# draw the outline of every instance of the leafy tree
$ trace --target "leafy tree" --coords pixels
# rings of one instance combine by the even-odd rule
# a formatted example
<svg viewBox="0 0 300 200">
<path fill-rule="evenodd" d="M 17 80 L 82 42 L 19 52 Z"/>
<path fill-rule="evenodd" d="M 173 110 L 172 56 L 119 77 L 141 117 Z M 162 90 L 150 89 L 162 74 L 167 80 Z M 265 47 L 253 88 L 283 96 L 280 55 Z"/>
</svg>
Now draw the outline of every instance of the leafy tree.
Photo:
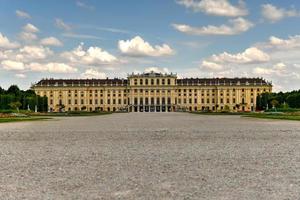
<svg viewBox="0 0 300 200">
<path fill-rule="evenodd" d="M 292 108 L 300 108 L 300 93 L 294 93 L 292 94 L 287 97 L 287 101 L 288 105 Z"/>
<path fill-rule="evenodd" d="M 8 88 L 8 90 L 5 90 L 0 87 L 0 110 L 4 110 L 14 108 L 16 109 L 15 101 L 21 103 L 21 105 L 17 107 L 24 110 L 27 110 L 28 106 L 33 110 L 37 105 L 38 111 L 44 112 L 48 111 L 48 100 L 46 96 L 45 97 L 41 97 L 35 94 L 36 93 L 32 90 L 25 90 L 27 91 L 20 90 L 18 86 L 14 85 L 13 85 Z"/>
<path fill-rule="evenodd" d="M 16 85 L 12 85 L 8 88 L 7 93 L 10 94 L 15 94 L 13 95 L 18 96 L 20 94 L 20 90 L 18 86 Z"/>
<path fill-rule="evenodd" d="M 19 108 L 22 104 L 19 102 L 11 102 L 10 104 L 9 102 L 9 106 L 14 110 L 17 110 L 19 113 Z"/>
<path fill-rule="evenodd" d="M 272 107 L 277 107 L 275 106 L 279 105 L 279 102 L 275 99 L 274 98 L 271 102 Z"/>
<path fill-rule="evenodd" d="M 0 85 L 0 95 L 5 93 L 5 91 Z"/>
</svg>

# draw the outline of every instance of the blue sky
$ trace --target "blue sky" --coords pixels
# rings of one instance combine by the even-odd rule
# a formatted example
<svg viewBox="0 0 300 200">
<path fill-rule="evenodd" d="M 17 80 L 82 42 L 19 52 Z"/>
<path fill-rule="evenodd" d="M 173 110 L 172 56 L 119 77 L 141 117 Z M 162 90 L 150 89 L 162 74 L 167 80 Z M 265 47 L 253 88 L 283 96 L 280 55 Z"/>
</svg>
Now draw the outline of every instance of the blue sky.
<svg viewBox="0 0 300 200">
<path fill-rule="evenodd" d="M 49 1 L 27 0 L 20 1 L 14 0 L 0 0 L 0 85 L 5 88 L 12 84 L 16 84 L 25 89 L 35 82 L 42 78 L 85 78 L 126 77 L 127 73 L 153 70 L 163 72 L 175 72 L 180 77 L 263 77 L 273 82 L 275 91 L 299 89 L 300 85 L 300 9 L 300 2 L 295 0 L 280 1 L 276 0 L 270 1 L 204 0 L 129 0 L 125 1 L 113 0 L 53 0 Z"/>
</svg>

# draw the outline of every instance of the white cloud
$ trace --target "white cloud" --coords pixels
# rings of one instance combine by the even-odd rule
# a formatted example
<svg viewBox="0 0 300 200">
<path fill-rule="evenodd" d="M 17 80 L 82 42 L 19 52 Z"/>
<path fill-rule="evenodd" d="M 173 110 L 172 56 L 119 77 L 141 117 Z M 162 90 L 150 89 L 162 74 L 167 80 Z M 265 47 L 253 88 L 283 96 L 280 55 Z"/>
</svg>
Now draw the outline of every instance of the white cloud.
<svg viewBox="0 0 300 200">
<path fill-rule="evenodd" d="M 264 68 L 260 67 L 256 67 L 255 69 L 254 67 L 253 73 L 260 76 L 267 75 L 269 75 L 273 73 L 273 69 Z"/>
<path fill-rule="evenodd" d="M 273 36 L 270 37 L 268 42 L 266 43 L 259 43 L 257 46 L 268 49 L 285 50 L 299 48 L 300 46 L 300 35 L 297 35 L 293 36 L 289 36 L 289 38 L 288 39 L 284 39 Z"/>
<path fill-rule="evenodd" d="M 272 68 L 262 67 L 258 67 L 254 68 L 253 73 L 256 75 L 261 75 L 259 76 L 268 75 L 276 75 L 280 77 L 289 75 L 287 73 L 286 67 L 287 67 L 285 63 L 279 62 L 281 63 L 276 63 Z"/>
<path fill-rule="evenodd" d="M 43 39 L 40 41 L 41 46 L 42 45 L 49 46 L 61 46 L 63 45 L 61 41 L 54 37 L 48 37 Z"/>
<path fill-rule="evenodd" d="M 76 5 L 79 7 L 90 10 L 94 10 L 94 6 L 89 5 L 81 1 L 76 1 Z"/>
<path fill-rule="evenodd" d="M 262 7 L 261 12 L 262 12 L 262 16 L 269 21 L 273 23 L 274 23 L 283 19 L 284 18 L 289 17 L 293 17 L 300 16 L 300 12 L 294 9 L 287 10 L 283 8 L 278 8 L 275 6 L 271 4 L 264 4 L 260 7 Z"/>
<path fill-rule="evenodd" d="M 82 77 L 87 78 L 92 78 L 101 79 L 105 79 L 107 77 L 105 73 L 97 71 L 98 70 L 92 69 L 88 69 L 83 73 L 81 75 Z"/>
<path fill-rule="evenodd" d="M 59 73 L 73 73 L 78 71 L 77 68 L 75 68 L 71 66 L 64 63 L 60 63 L 52 62 L 44 64 L 40 63 L 39 63 L 33 62 L 35 63 L 31 63 L 28 65 L 27 66 L 31 71 L 42 72 Z"/>
<path fill-rule="evenodd" d="M 84 48 L 82 43 L 78 47 L 71 51 L 62 53 L 61 56 L 62 57 L 68 60 L 73 63 L 76 63 L 88 65 L 95 65 L 112 64 L 117 62 L 118 60 L 117 58 L 106 51 L 103 50 L 99 47 L 89 47 L 86 51 Z"/>
<path fill-rule="evenodd" d="M 32 17 L 27 13 L 25 12 L 20 10 L 16 10 L 16 15 L 20 18 L 26 19 L 30 19 Z"/>
<path fill-rule="evenodd" d="M 23 30 L 26 32 L 32 33 L 36 33 L 39 32 L 39 29 L 35 26 L 29 23 L 27 24 L 23 27 Z"/>
<path fill-rule="evenodd" d="M 20 74 L 16 74 L 14 75 L 18 78 L 24 78 L 28 77 L 24 74 L 18 73 Z"/>
<path fill-rule="evenodd" d="M 36 34 L 28 32 L 22 32 L 19 34 L 19 38 L 24 41 L 26 42 L 30 42 L 37 39 L 38 38 Z"/>
<path fill-rule="evenodd" d="M 232 5 L 228 0 L 200 0 L 202 1 L 196 0 L 178 0 L 177 3 L 185 6 L 185 7 L 193 9 L 195 11 L 200 11 L 206 14 L 211 15 L 220 16 L 233 17 L 244 16 L 248 14 L 244 1 L 240 0 L 238 5 L 236 6 Z"/>
<path fill-rule="evenodd" d="M 218 71 L 223 70 L 223 66 L 219 64 L 212 62 L 204 60 L 203 62 L 202 60 L 201 68 L 208 69 L 206 70 Z"/>
<path fill-rule="evenodd" d="M 255 47 L 250 47 L 243 52 L 235 54 L 232 54 L 225 52 L 218 55 L 212 55 L 210 59 L 208 60 L 210 60 L 217 63 L 237 63 L 241 64 L 262 63 L 267 62 L 270 60 L 270 56 L 266 53 L 259 49 Z"/>
<path fill-rule="evenodd" d="M 236 35 L 247 31 L 255 25 L 251 22 L 241 17 L 239 18 L 229 20 L 229 25 L 225 25 L 225 24 L 218 26 L 211 25 L 200 27 L 193 27 L 188 25 L 182 24 L 173 24 L 173 27 L 177 30 L 184 33 L 192 35 Z"/>
<path fill-rule="evenodd" d="M 24 70 L 25 68 L 24 63 L 12 60 L 5 60 L 1 62 L 1 64 L 3 68 L 3 69 L 8 70 L 13 70 L 17 71 Z"/>
<path fill-rule="evenodd" d="M 286 68 L 286 64 L 285 64 L 281 62 L 276 64 L 272 67 L 276 70 L 285 70 Z"/>
<path fill-rule="evenodd" d="M 151 72 L 154 71 L 152 72 L 163 73 L 170 73 L 169 69 L 167 68 L 163 68 L 153 67 L 149 67 L 147 68 L 143 71 L 147 72 Z"/>
<path fill-rule="evenodd" d="M 19 34 L 19 38 L 24 41 L 26 42 L 30 42 L 37 39 L 38 38 L 36 34 L 38 31 L 39 33 L 39 29 L 35 26 L 29 23 L 26 25 L 22 27 L 23 31 Z"/>
<path fill-rule="evenodd" d="M 16 58 L 19 60 L 28 61 L 39 60 L 44 59 L 51 55 L 53 55 L 53 53 L 49 48 L 41 46 L 24 46 L 24 47 L 20 49 L 18 55 L 17 53 Z"/>
<path fill-rule="evenodd" d="M 136 36 L 130 40 L 120 40 L 118 43 L 119 50 L 124 54 L 130 56 L 154 56 L 154 57 L 170 55 L 174 54 L 174 50 L 169 46 L 166 44 L 162 44 L 161 46 L 157 45 L 153 46 L 147 42 L 143 40 L 140 36 Z"/>
<path fill-rule="evenodd" d="M 0 32 L 0 48 L 9 49 L 18 48 L 19 46 L 20 45 L 16 42 L 14 42 L 8 41 L 10 40 L 6 37 Z"/>
<path fill-rule="evenodd" d="M 65 23 L 62 19 L 56 18 L 55 21 L 55 26 L 66 31 L 69 31 L 73 28 L 71 26 Z"/>
</svg>

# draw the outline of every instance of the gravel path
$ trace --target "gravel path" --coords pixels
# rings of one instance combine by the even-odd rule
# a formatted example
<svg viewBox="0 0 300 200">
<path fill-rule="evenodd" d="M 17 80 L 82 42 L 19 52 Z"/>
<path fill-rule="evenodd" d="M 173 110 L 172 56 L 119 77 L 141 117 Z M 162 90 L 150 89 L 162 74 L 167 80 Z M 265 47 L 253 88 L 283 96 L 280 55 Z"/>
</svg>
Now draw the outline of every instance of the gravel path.
<svg viewBox="0 0 300 200">
<path fill-rule="evenodd" d="M 57 120 L 0 124 L 0 199 L 187 199 L 226 199 L 231 200 L 250 199 L 295 200 L 300 199 L 300 122 L 255 119 L 236 116 L 211 116 L 180 113 L 131 113 L 86 117 L 80 117 L 58 118 Z"/>
</svg>

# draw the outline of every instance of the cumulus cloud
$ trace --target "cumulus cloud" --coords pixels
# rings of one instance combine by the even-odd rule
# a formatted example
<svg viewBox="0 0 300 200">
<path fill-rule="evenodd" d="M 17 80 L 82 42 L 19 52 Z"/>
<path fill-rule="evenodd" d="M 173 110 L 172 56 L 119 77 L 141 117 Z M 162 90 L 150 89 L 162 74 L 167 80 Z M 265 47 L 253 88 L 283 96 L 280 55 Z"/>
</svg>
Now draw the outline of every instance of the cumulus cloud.
<svg viewBox="0 0 300 200">
<path fill-rule="evenodd" d="M 286 76 L 287 74 L 286 67 L 287 67 L 285 63 L 279 62 L 281 63 L 277 63 L 270 68 L 264 67 L 257 67 L 253 69 L 253 73 L 256 75 L 262 76 L 267 75 L 274 75 L 274 74 L 278 76 Z"/>
<path fill-rule="evenodd" d="M 29 23 L 27 24 L 23 27 L 24 32 L 25 31 L 26 32 L 35 33 L 39 32 L 39 29 L 35 26 L 32 24 Z"/>
<path fill-rule="evenodd" d="M 213 71 L 219 71 L 224 69 L 222 65 L 212 62 L 204 60 L 203 62 L 202 60 L 201 68 L 204 69 L 210 70 Z"/>
<path fill-rule="evenodd" d="M 124 54 L 130 56 L 152 56 L 154 57 L 171 55 L 174 54 L 174 50 L 171 47 L 166 44 L 158 45 L 153 46 L 147 42 L 142 38 L 140 36 L 136 36 L 130 40 L 120 40 L 118 43 L 119 50 Z"/>
<path fill-rule="evenodd" d="M 48 38 L 43 38 L 40 42 L 41 45 L 50 46 L 61 46 L 63 45 L 61 41 L 54 37 L 46 37 Z"/>
<path fill-rule="evenodd" d="M 25 12 L 20 10 L 16 10 L 16 12 L 15 12 L 17 17 L 25 19 L 29 19 L 32 17 L 27 13 Z"/>
<path fill-rule="evenodd" d="M 90 47 L 86 50 L 87 49 L 84 49 L 83 43 L 76 48 L 74 50 L 62 53 L 61 56 L 62 57 L 68 60 L 73 63 L 76 63 L 88 65 L 95 65 L 112 64 L 117 62 L 118 60 L 116 57 L 106 51 L 105 51 L 99 47 Z"/>
<path fill-rule="evenodd" d="M 272 36 L 270 37 L 268 42 L 262 43 L 257 44 L 257 46 L 268 49 L 281 50 L 295 49 L 300 47 L 300 35 L 296 35 L 294 36 L 290 36 L 286 39 L 283 39 L 278 37 Z"/>
<path fill-rule="evenodd" d="M 29 23 L 24 26 L 23 26 L 22 30 L 24 30 L 19 34 L 19 38 L 24 41 L 27 42 L 29 42 L 37 39 L 38 38 L 36 34 L 38 31 L 39 33 L 39 29 L 35 26 Z"/>
<path fill-rule="evenodd" d="M 24 45 L 26 46 L 21 47 L 18 49 L 12 49 L 8 50 L 0 51 L 0 60 L 13 60 L 26 63 L 28 62 L 32 62 L 38 60 L 43 60 L 47 59 L 54 54 L 49 48 L 42 46 L 28 45 Z"/>
<path fill-rule="evenodd" d="M 27 76 L 25 74 L 19 73 L 14 75 L 18 78 L 26 78 Z"/>
<path fill-rule="evenodd" d="M 177 30 L 184 33 L 192 35 L 236 35 L 247 31 L 254 26 L 254 24 L 248 20 L 240 17 L 238 18 L 229 20 L 229 25 L 224 24 L 219 26 L 210 25 L 201 27 L 194 27 L 189 25 L 183 24 L 173 24 L 173 27 Z"/>
<path fill-rule="evenodd" d="M 55 21 L 55 26 L 66 31 L 69 31 L 73 28 L 71 26 L 65 23 L 62 19 L 56 18 Z"/>
<path fill-rule="evenodd" d="M 16 42 L 12 42 L 5 36 L 0 32 L 0 48 L 7 49 L 11 49 L 18 48 L 20 45 Z"/>
<path fill-rule="evenodd" d="M 261 63 L 267 62 L 270 60 L 270 56 L 266 53 L 259 49 L 255 47 L 250 47 L 243 52 L 235 54 L 232 54 L 225 52 L 218 55 L 212 55 L 210 59 L 208 60 L 210 60 L 217 63 L 235 63 L 242 64 Z"/>
<path fill-rule="evenodd" d="M 38 38 L 36 34 L 28 32 L 22 32 L 19 34 L 19 38 L 24 41 L 27 42 L 29 42 L 37 39 Z"/>
<path fill-rule="evenodd" d="M 35 63 L 31 63 L 27 66 L 31 71 L 42 72 L 59 73 L 73 73 L 78 71 L 77 68 L 75 68 L 71 66 L 64 63 L 58 63 L 54 62 L 46 63 L 39 63 L 33 62 Z"/>
<path fill-rule="evenodd" d="M 1 67 L 2 65 L 3 69 L 8 70 L 13 70 L 17 71 L 24 70 L 25 68 L 24 63 L 12 60 L 5 60 L 1 62 Z"/>
<path fill-rule="evenodd" d="M 235 6 L 231 4 L 228 0 L 178 0 L 177 3 L 193 10 L 202 12 L 208 15 L 222 16 L 231 17 L 235 17 L 248 15 L 248 11 L 245 5 L 244 1 L 240 0 L 238 5 Z"/>
<path fill-rule="evenodd" d="M 274 23 L 283 19 L 284 18 L 289 17 L 293 17 L 300 16 L 300 12 L 296 10 L 293 8 L 288 10 L 283 8 L 278 8 L 275 6 L 271 4 L 263 4 L 261 7 L 262 16 L 267 20 L 271 22 L 272 23 Z"/>
<path fill-rule="evenodd" d="M 37 46 L 29 45 L 30 46 L 25 46 L 20 49 L 16 56 L 17 59 L 20 60 L 26 61 L 39 60 L 44 59 L 51 55 L 53 55 L 53 53 L 49 48 L 41 46 Z"/>
<path fill-rule="evenodd" d="M 83 73 L 80 75 L 84 78 L 93 78 L 100 79 L 104 79 L 106 78 L 106 74 L 102 72 L 100 72 L 94 69 L 88 69 Z"/>
</svg>

